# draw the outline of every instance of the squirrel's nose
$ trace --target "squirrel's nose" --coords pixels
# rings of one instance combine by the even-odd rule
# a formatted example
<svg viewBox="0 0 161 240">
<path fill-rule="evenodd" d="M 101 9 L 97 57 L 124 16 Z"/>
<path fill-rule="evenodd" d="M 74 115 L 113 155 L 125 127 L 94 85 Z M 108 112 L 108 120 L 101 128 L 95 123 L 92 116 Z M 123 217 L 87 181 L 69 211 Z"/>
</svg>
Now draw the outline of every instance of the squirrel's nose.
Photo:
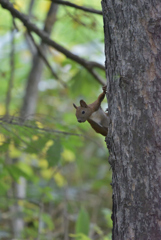
<svg viewBox="0 0 161 240">
<path fill-rule="evenodd" d="M 78 119 L 78 122 L 81 123 L 82 121 Z"/>
</svg>

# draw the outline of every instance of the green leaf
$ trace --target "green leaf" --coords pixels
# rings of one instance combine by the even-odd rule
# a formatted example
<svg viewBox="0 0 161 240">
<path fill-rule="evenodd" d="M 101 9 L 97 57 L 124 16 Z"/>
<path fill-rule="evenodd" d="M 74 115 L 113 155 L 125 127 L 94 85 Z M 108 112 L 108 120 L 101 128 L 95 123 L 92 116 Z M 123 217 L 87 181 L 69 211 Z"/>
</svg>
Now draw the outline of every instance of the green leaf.
<svg viewBox="0 0 161 240">
<path fill-rule="evenodd" d="M 26 163 L 22 161 L 19 161 L 16 166 L 18 167 L 19 171 L 25 175 L 27 179 L 32 180 L 32 181 L 36 179 L 36 175 L 35 175 L 31 166 Z"/>
<path fill-rule="evenodd" d="M 2 182 L 0 182 L 0 194 L 3 195 L 6 193 L 9 188 L 9 187 L 6 183 Z"/>
<path fill-rule="evenodd" d="M 42 219 L 45 224 L 47 225 L 50 230 L 54 230 L 54 224 L 52 220 L 52 218 L 49 214 L 43 213 L 42 215 Z"/>
<path fill-rule="evenodd" d="M 28 153 L 36 153 L 41 152 L 41 151 L 45 145 L 48 140 L 48 139 L 45 138 L 45 137 L 41 137 L 43 138 L 40 138 L 37 140 L 30 143 L 24 151 Z"/>
<path fill-rule="evenodd" d="M 7 151 L 9 147 L 10 141 L 8 139 L 8 141 L 3 143 L 0 147 L 0 152 L 3 153 L 1 152 L 6 152 Z"/>
<path fill-rule="evenodd" d="M 69 236 L 75 239 L 80 240 L 90 240 L 92 239 L 87 236 L 81 233 L 77 234 L 70 234 Z"/>
<path fill-rule="evenodd" d="M 49 147 L 48 151 L 47 152 L 47 159 L 49 166 L 49 167 L 56 166 L 60 160 L 62 149 L 62 145 L 59 139 L 56 139 L 53 145 Z"/>
<path fill-rule="evenodd" d="M 19 178 L 19 177 L 23 177 L 27 179 L 29 178 L 28 174 L 18 167 L 14 165 L 8 165 L 10 166 L 6 166 L 6 168 L 11 176 L 17 181 Z"/>
<path fill-rule="evenodd" d="M 81 92 L 82 97 L 83 96 L 88 96 L 90 93 L 92 96 L 92 92 L 93 94 L 97 91 L 95 90 L 98 89 L 99 85 L 93 85 L 93 78 L 84 68 L 80 68 L 75 75 L 74 77 L 73 75 L 71 82 L 71 86 L 70 91 L 71 89 L 71 94 L 74 96 L 79 96 Z M 86 79 L 85 83 L 83 85 L 81 79 Z M 91 85 L 92 83 L 93 87 L 91 89 Z"/>
<path fill-rule="evenodd" d="M 86 210 L 82 208 L 81 208 L 80 212 L 79 212 L 76 224 L 76 230 L 75 228 L 76 234 L 82 233 L 88 236 L 89 230 L 89 224 L 90 224 L 89 220 L 89 216 Z"/>
<path fill-rule="evenodd" d="M 107 222 L 107 224 L 108 228 L 112 229 L 113 223 L 111 218 L 111 214 L 112 214 L 111 210 L 107 208 L 104 208 L 102 211 Z"/>
</svg>

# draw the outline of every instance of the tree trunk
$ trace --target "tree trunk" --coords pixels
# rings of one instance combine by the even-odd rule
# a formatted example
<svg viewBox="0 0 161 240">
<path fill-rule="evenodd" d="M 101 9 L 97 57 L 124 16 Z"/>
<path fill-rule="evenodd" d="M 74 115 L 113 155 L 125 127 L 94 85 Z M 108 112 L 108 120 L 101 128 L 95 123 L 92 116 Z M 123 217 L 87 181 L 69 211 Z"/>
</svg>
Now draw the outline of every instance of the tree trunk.
<svg viewBox="0 0 161 240">
<path fill-rule="evenodd" d="M 41 77 L 43 73 L 44 62 L 43 61 L 39 55 L 37 52 L 33 58 L 33 64 L 28 78 L 26 90 L 23 104 L 20 115 L 22 119 L 26 120 L 27 119 L 31 119 L 34 115 L 37 102 L 38 90 L 38 85 L 41 79 Z M 16 204 L 14 207 L 14 212 L 19 214 L 17 214 L 14 219 L 13 226 L 14 237 L 18 238 L 23 230 L 25 225 L 23 218 L 23 207 Z M 50 35 L 53 27 L 56 21 L 56 16 L 58 8 L 58 5 L 52 2 L 46 18 L 44 27 L 44 31 Z M 19 198 L 25 199 L 26 197 L 26 181 L 22 176 L 17 184 L 15 182 L 16 197 Z M 46 54 L 46 47 L 42 42 L 40 46 L 40 47 L 43 51 L 45 56 Z M 24 161 L 25 155 L 24 153 L 22 157 L 19 161 Z"/>
<path fill-rule="evenodd" d="M 23 105 L 21 111 L 21 118 L 26 120 L 27 119 L 31 119 L 35 113 L 35 111 L 37 103 L 38 89 L 38 85 L 41 79 L 43 71 L 44 63 L 43 59 L 40 56 L 38 52 L 37 52 L 33 58 L 33 62 L 31 70 L 28 78 L 25 95 Z M 58 8 L 58 5 L 54 3 L 51 3 L 51 5 L 45 21 L 44 31 L 50 36 L 52 29 L 56 21 L 56 16 Z M 40 47 L 44 54 L 45 56 L 46 54 L 46 46 L 42 41 Z"/>
<path fill-rule="evenodd" d="M 105 41 L 106 68 L 107 82 L 107 95 L 109 107 L 109 114 L 111 118 L 111 124 L 109 128 L 109 133 L 106 139 L 110 154 L 110 162 L 113 172 L 112 182 L 113 192 L 113 211 L 112 215 L 113 223 L 113 240 L 135 240 L 161 240 L 161 0 L 155 0 L 148 1 L 144 0 L 136 1 L 122 0 L 102 0 L 103 15 L 104 19 Z"/>
</svg>

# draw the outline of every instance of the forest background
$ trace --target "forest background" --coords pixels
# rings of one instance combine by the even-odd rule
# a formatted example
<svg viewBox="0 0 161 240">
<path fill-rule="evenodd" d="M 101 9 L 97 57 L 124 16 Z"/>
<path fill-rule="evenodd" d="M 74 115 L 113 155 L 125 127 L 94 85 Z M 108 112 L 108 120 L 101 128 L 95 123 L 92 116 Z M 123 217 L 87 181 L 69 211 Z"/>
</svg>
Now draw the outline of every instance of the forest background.
<svg viewBox="0 0 161 240">
<path fill-rule="evenodd" d="M 94 239 L 107 240 L 111 239 L 111 230 L 112 226 L 111 217 L 111 172 L 108 163 L 108 151 L 103 137 L 92 130 L 88 123 L 81 124 L 77 123 L 73 102 L 78 106 L 80 98 L 89 103 L 93 102 L 101 92 L 101 86 L 105 82 L 104 60 L 104 45 L 103 22 L 101 11 L 101 2 L 93 0 L 90 7 L 88 0 L 81 0 L 73 1 L 73 6 L 67 6 L 60 1 L 56 4 L 45 0 L 8 1 L 13 4 L 14 8 L 28 16 L 29 21 L 33 23 L 40 29 L 47 32 L 51 39 L 72 53 L 80 57 L 80 59 L 72 59 L 56 49 L 42 43 L 40 37 L 25 27 L 23 21 L 12 17 L 10 12 L 0 6 L 0 56 L 1 60 L 0 69 L 1 80 L 0 95 L 0 179 L 0 207 L 1 211 L 0 218 L 0 239 L 66 239 Z M 85 10 L 77 9 L 74 5 L 85 6 Z M 107 109 L 107 100 L 104 100 L 103 109 Z M 97 12 L 92 12 L 94 8 Z"/>
</svg>

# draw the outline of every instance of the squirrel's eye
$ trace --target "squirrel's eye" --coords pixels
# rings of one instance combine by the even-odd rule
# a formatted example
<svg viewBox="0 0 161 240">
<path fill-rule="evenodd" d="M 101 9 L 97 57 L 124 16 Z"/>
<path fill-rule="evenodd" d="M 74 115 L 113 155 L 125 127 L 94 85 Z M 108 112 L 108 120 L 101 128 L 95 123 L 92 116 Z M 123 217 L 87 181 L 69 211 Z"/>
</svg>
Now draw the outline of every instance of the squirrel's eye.
<svg viewBox="0 0 161 240">
<path fill-rule="evenodd" d="M 86 112 L 83 110 L 82 113 L 83 114 Z"/>
</svg>

